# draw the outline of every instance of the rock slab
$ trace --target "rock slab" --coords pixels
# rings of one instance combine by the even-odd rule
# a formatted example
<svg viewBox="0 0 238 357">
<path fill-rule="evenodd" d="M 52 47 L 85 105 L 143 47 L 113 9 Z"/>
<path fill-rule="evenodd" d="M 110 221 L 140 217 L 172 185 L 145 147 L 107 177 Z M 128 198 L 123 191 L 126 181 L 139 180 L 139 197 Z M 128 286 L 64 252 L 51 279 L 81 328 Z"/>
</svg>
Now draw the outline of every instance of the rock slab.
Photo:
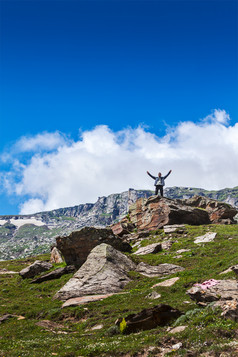
<svg viewBox="0 0 238 357">
<path fill-rule="evenodd" d="M 155 254 L 161 251 L 162 251 L 162 247 L 161 243 L 153 243 L 155 244 L 151 244 L 144 247 L 139 248 L 139 249 L 133 254 L 138 255 Z"/>
<path fill-rule="evenodd" d="M 136 268 L 136 271 L 140 273 L 145 276 L 150 277 L 161 277 L 167 275 L 173 274 L 184 270 L 184 268 L 180 266 L 166 263 L 155 266 L 152 266 L 143 262 L 140 262 Z"/>
<path fill-rule="evenodd" d="M 52 268 L 53 267 L 51 263 L 44 261 L 36 260 L 34 263 L 27 267 L 23 269 L 19 272 L 20 276 L 25 279 L 26 278 L 32 278 L 37 275 Z"/>
<path fill-rule="evenodd" d="M 108 244 L 102 243 L 94 248 L 89 255 L 86 262 L 81 267 L 67 283 L 57 293 L 54 297 L 63 300 L 67 300 L 71 298 L 79 297 L 87 295 L 106 294 L 120 292 L 130 280 L 128 276 L 128 271 L 135 270 L 136 266 L 129 258 L 122 253 L 118 251 Z"/>
<path fill-rule="evenodd" d="M 56 244 L 57 248 L 62 253 L 67 265 L 73 265 L 79 267 L 86 261 L 87 257 L 91 251 L 94 247 L 103 243 L 109 244 L 118 250 L 125 252 L 131 252 L 131 247 L 128 243 L 124 242 L 118 237 L 114 235 L 111 229 L 89 227 L 85 227 L 80 230 L 72 232 L 69 236 L 65 237 L 56 237 Z"/>
</svg>

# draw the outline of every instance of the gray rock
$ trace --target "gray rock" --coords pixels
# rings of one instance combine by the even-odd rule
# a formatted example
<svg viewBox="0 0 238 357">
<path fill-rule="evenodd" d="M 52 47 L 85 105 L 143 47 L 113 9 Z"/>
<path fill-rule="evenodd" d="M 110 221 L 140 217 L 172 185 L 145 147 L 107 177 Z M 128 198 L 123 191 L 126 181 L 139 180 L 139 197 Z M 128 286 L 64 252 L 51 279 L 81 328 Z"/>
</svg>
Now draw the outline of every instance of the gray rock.
<svg viewBox="0 0 238 357">
<path fill-rule="evenodd" d="M 170 279 L 169 279 L 162 282 L 158 283 L 153 286 L 153 288 L 156 287 L 160 286 L 163 287 L 169 287 L 174 285 L 179 279 L 179 277 L 175 277 Z"/>
<path fill-rule="evenodd" d="M 121 251 L 126 252 L 130 252 L 131 248 L 130 244 L 122 241 L 122 239 L 114 235 L 111 229 L 90 227 L 85 227 L 80 230 L 73 232 L 67 237 L 57 237 L 56 240 L 57 247 L 63 255 L 65 260 L 68 265 L 74 265 L 79 268 L 86 260 L 89 254 L 94 247 L 103 243 L 108 244 Z"/>
<path fill-rule="evenodd" d="M 164 263 L 157 266 L 152 266 L 147 264 L 143 262 L 140 262 L 135 270 L 145 276 L 150 277 L 161 277 L 165 275 L 168 275 L 173 274 L 177 272 L 185 270 L 184 269 L 184 268 L 177 265 Z"/>
<path fill-rule="evenodd" d="M 207 232 L 205 235 L 201 236 L 195 238 L 194 243 L 196 243 L 197 244 L 210 242 L 214 240 L 217 234 L 218 233 L 212 232 Z"/>
<path fill-rule="evenodd" d="M 162 295 L 156 292 L 157 291 L 152 291 L 151 293 L 146 296 L 146 298 L 155 300 L 156 299 L 160 298 L 161 296 Z"/>
<path fill-rule="evenodd" d="M 67 267 L 58 268 L 49 273 L 34 279 L 34 280 L 31 281 L 31 283 L 41 283 L 41 282 L 50 280 L 57 279 L 64 275 L 65 274 L 73 273 L 76 270 L 74 266 L 65 266 Z"/>
<path fill-rule="evenodd" d="M 89 255 L 86 262 L 81 267 L 67 283 L 57 293 L 54 297 L 61 300 L 65 300 L 76 297 L 95 294 L 106 294 L 115 293 L 121 291 L 130 280 L 127 273 L 131 270 L 135 270 L 136 266 L 129 258 L 109 245 L 104 243 L 102 243 L 94 248 Z"/>
<path fill-rule="evenodd" d="M 52 264 L 50 263 L 49 262 L 36 260 L 33 264 L 21 270 L 19 273 L 22 278 L 32 278 L 37 275 L 52 268 Z"/>
<path fill-rule="evenodd" d="M 198 285 L 193 287 L 187 291 L 192 300 L 203 303 L 209 303 L 213 301 L 222 300 L 231 300 L 235 299 L 238 300 L 238 282 L 235 280 L 228 279 L 230 280 L 217 280 L 217 281 L 216 285 L 210 286 L 212 287 L 206 288 L 202 284 L 198 284 Z"/>
<path fill-rule="evenodd" d="M 153 243 L 155 244 L 151 244 L 144 247 L 139 248 L 134 254 L 138 255 L 155 254 L 159 252 L 160 251 L 162 251 L 162 247 L 160 243 Z"/>
<path fill-rule="evenodd" d="M 73 298 L 69 298 L 71 299 L 66 300 L 62 306 L 62 308 L 72 306 L 70 307 L 77 306 L 78 306 L 92 302 L 99 301 L 109 297 L 115 294 L 106 294 L 102 295 L 102 294 L 100 295 L 91 295 L 79 297 Z"/>
</svg>

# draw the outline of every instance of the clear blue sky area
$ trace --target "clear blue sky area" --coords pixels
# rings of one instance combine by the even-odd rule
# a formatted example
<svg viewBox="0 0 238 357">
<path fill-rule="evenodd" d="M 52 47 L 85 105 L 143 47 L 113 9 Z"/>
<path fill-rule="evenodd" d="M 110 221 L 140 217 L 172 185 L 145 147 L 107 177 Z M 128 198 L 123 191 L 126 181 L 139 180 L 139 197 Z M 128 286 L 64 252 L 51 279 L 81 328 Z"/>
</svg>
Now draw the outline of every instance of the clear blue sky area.
<svg viewBox="0 0 238 357">
<path fill-rule="evenodd" d="M 40 132 L 58 130 L 77 138 L 79 128 L 83 130 L 89 129 L 99 124 L 105 124 L 115 131 L 128 126 L 136 127 L 140 123 L 147 125 L 156 135 L 164 135 L 166 124 L 175 125 L 180 121 L 196 121 L 210 114 L 212 109 L 218 108 L 226 110 L 231 115 L 231 124 L 238 121 L 238 1 L 198 1 L 194 0 L 186 1 L 123 1 L 72 1 L 68 0 L 54 1 L 21 1 L 1 0 L 1 38 L 0 69 L 1 73 L 0 142 L 0 151 L 23 135 L 33 135 Z"/>
</svg>

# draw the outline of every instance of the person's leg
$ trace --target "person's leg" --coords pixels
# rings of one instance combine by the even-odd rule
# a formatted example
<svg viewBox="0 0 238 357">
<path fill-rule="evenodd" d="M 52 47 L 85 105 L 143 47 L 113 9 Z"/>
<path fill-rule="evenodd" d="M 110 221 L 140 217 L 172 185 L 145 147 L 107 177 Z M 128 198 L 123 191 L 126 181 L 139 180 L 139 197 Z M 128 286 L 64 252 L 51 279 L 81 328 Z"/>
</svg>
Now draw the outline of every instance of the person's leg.
<svg viewBox="0 0 238 357">
<path fill-rule="evenodd" d="M 158 193 L 158 191 L 159 187 L 157 186 L 155 186 L 155 195 L 159 194 Z"/>
<path fill-rule="evenodd" d="M 163 197 L 163 186 L 161 186 L 163 185 L 159 186 L 160 192 L 161 197 Z"/>
</svg>

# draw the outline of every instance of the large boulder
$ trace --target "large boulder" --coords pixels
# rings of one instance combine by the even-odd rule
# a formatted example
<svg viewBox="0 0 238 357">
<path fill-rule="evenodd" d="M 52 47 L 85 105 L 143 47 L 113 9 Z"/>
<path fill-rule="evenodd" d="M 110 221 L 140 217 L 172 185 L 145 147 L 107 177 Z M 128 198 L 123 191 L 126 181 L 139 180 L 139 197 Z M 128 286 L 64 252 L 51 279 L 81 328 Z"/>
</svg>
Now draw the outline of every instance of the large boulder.
<svg viewBox="0 0 238 357">
<path fill-rule="evenodd" d="M 56 246 L 61 252 L 65 260 L 68 265 L 73 265 L 79 267 L 86 261 L 87 257 L 91 251 L 94 247 L 103 243 L 109 244 L 118 250 L 125 252 L 131 252 L 131 247 L 128 243 L 124 242 L 118 237 L 114 235 L 111 229 L 101 228 L 85 227 L 80 230 L 73 232 L 67 237 L 56 237 Z"/>
<path fill-rule="evenodd" d="M 36 260 L 34 263 L 27 267 L 21 270 L 19 273 L 22 278 L 32 278 L 37 275 L 52 268 L 53 267 L 52 264 L 46 261 L 42 261 Z"/>
<path fill-rule="evenodd" d="M 133 333 L 137 332 L 141 330 L 147 330 L 152 329 L 158 326 L 163 326 L 167 324 L 172 320 L 177 318 L 182 315 L 180 311 L 168 305 L 162 304 L 150 308 L 147 308 L 136 314 L 128 315 L 125 319 L 125 333 Z M 122 323 L 122 318 L 117 321 L 118 325 Z"/>
<path fill-rule="evenodd" d="M 223 300 L 221 301 L 230 300 L 234 300 L 232 299 L 238 300 L 238 281 L 230 279 L 226 280 L 216 280 L 212 279 L 207 281 L 206 281 L 201 284 L 197 284 L 187 291 L 187 292 L 192 299 L 199 303 L 209 303 L 214 301 Z"/>
<path fill-rule="evenodd" d="M 115 293 L 121 291 L 130 280 L 127 273 L 131 270 L 135 270 L 136 266 L 129 258 L 109 245 L 104 243 L 102 243 L 94 248 L 89 255 L 86 262 L 81 267 L 74 275 L 57 293 L 54 297 L 63 300 L 67 300 L 71 298 L 96 294 L 106 294 Z"/>
</svg>

